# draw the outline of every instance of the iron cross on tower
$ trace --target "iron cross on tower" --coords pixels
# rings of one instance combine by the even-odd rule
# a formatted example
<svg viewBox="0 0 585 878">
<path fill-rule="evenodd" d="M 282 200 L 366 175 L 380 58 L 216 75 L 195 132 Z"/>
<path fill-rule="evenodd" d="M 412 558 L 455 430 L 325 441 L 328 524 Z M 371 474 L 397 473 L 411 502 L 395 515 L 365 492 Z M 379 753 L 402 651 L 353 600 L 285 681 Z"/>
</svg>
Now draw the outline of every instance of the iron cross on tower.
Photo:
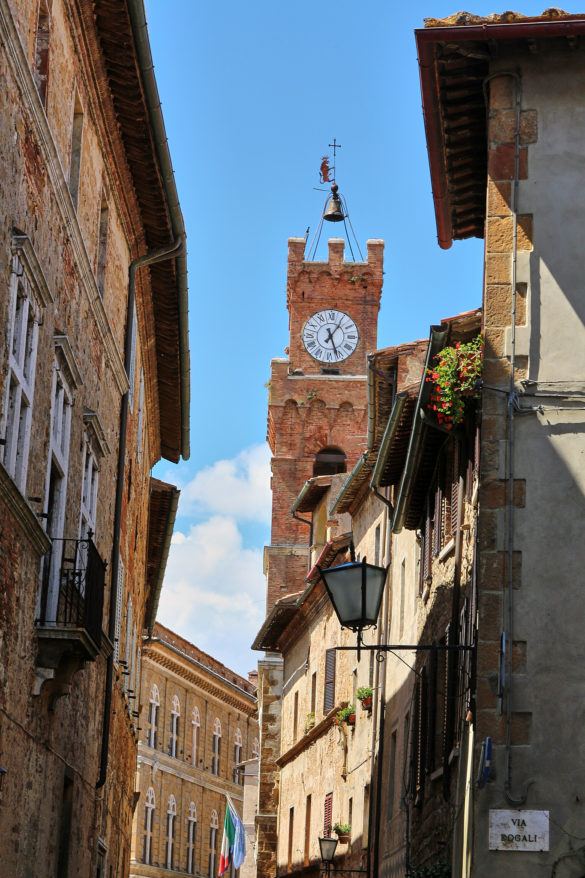
<svg viewBox="0 0 585 878">
<path fill-rule="evenodd" d="M 332 144 L 331 142 L 328 146 L 333 148 L 333 180 L 336 181 L 336 150 L 342 148 L 341 144 L 337 144 L 335 136 Z"/>
</svg>

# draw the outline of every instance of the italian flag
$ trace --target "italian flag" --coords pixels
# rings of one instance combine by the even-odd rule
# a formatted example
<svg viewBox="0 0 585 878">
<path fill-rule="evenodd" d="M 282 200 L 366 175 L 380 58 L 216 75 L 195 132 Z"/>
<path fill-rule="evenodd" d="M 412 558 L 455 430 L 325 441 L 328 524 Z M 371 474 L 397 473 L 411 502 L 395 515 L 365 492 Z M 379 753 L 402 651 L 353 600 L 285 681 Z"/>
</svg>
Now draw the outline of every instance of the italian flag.
<svg viewBox="0 0 585 878">
<path fill-rule="evenodd" d="M 242 823 L 230 800 L 228 800 L 226 806 L 223 835 L 220 858 L 218 876 L 222 876 L 225 873 L 233 858 L 235 869 L 239 868 L 243 861 L 245 856 L 244 828 Z"/>
</svg>

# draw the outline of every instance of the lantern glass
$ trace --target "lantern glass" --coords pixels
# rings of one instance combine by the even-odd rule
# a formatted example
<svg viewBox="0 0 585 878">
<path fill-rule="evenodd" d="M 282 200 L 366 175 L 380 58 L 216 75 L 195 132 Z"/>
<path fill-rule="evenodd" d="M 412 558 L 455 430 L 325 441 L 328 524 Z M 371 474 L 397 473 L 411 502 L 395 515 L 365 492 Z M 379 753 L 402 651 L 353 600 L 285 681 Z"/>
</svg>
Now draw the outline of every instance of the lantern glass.
<svg viewBox="0 0 585 878">
<path fill-rule="evenodd" d="M 356 630 L 375 625 L 378 617 L 387 572 L 387 568 L 368 564 L 364 561 L 360 563 L 354 562 L 320 571 L 331 601 L 342 626 Z"/>
<path fill-rule="evenodd" d="M 326 837 L 320 837 L 319 842 L 322 862 L 331 863 L 333 859 L 338 842 L 338 838 Z"/>
</svg>

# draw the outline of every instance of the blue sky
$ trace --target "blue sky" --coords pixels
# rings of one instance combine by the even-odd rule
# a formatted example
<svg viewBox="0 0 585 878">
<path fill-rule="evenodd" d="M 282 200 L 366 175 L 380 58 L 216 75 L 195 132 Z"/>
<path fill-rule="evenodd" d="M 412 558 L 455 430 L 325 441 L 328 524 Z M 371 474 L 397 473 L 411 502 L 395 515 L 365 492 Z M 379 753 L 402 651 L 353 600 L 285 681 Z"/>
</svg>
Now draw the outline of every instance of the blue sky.
<svg viewBox="0 0 585 878">
<path fill-rule="evenodd" d="M 325 197 L 319 188 L 318 166 L 334 137 L 342 146 L 337 159 L 337 181 L 348 203 L 351 220 L 363 252 L 367 238 L 385 238 L 385 277 L 378 331 L 378 348 L 427 336 L 431 322 L 480 305 L 483 262 L 482 241 L 457 242 L 448 252 L 438 248 L 424 133 L 414 32 L 426 16 L 443 17 L 459 10 L 451 3 L 415 0 L 411 3 L 299 0 L 295 3 L 182 0 L 145 0 L 151 45 L 175 174 L 188 234 L 192 410 L 191 415 L 191 460 L 176 467 L 161 462 L 155 474 L 183 489 L 158 618 L 242 674 L 253 668 L 259 656 L 248 648 L 263 619 L 265 605 L 262 548 L 269 540 L 269 469 L 265 444 L 267 383 L 271 358 L 282 356 L 289 337 L 285 295 L 287 239 L 316 229 Z M 524 1 L 519 12 L 541 15 L 546 4 Z M 484 15 L 497 11 L 492 3 L 478 2 L 469 11 Z M 325 254 L 327 230 L 323 232 L 321 253 Z"/>
</svg>

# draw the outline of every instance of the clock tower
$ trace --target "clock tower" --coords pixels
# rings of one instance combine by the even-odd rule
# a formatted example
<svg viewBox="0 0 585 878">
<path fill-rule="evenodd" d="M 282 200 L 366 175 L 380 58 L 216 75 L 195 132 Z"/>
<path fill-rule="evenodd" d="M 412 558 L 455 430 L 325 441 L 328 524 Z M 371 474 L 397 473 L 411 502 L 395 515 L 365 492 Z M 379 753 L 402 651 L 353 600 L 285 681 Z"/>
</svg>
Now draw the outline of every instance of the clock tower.
<svg viewBox="0 0 585 878">
<path fill-rule="evenodd" d="M 329 239 L 329 257 L 327 262 L 305 261 L 305 238 L 290 238 L 289 242 L 287 292 L 290 338 L 287 358 L 272 359 L 268 407 L 268 440 L 272 453 L 272 521 L 271 544 L 265 549 L 265 570 L 267 577 L 267 613 L 281 597 L 302 590 L 307 569 L 310 532 L 307 523 L 292 516 L 291 509 L 303 486 L 312 477 L 350 471 L 367 445 L 367 354 L 376 350 L 377 324 L 383 278 L 383 240 L 367 241 L 367 262 L 344 262 L 344 239 Z"/>
</svg>

